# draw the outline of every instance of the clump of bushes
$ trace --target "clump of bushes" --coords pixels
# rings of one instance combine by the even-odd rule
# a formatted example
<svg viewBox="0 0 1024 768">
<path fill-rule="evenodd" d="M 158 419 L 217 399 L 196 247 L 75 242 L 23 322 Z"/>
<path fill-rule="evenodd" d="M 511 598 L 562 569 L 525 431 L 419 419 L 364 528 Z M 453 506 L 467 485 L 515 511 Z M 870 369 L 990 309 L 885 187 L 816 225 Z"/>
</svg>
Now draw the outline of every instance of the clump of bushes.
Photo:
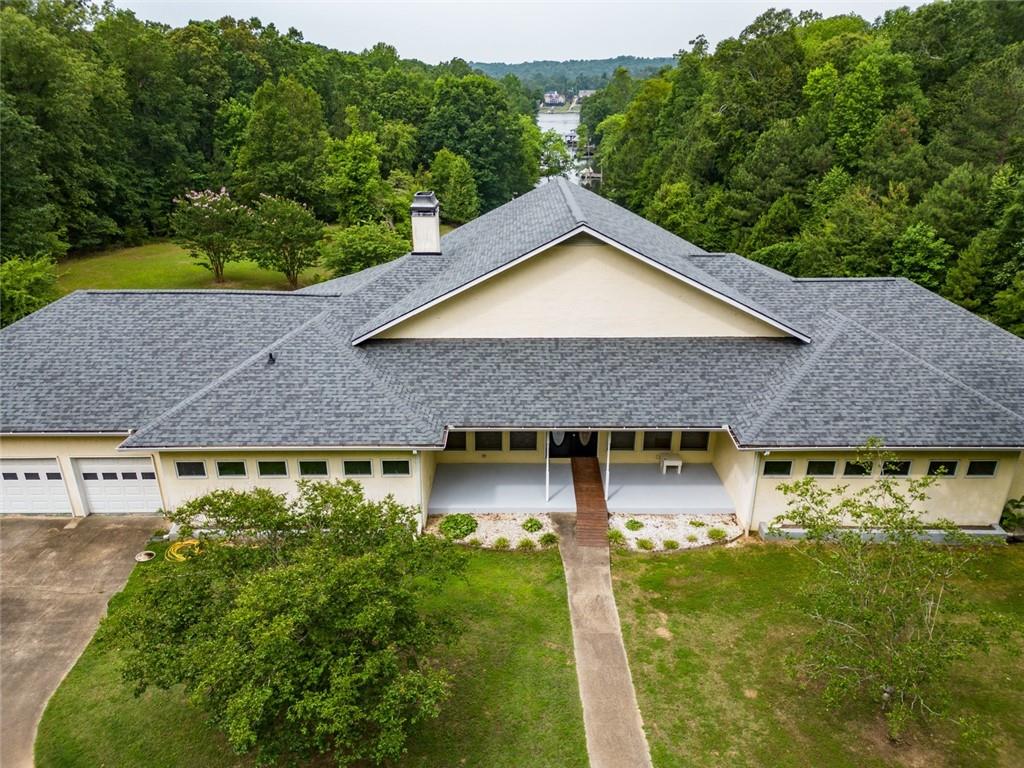
<svg viewBox="0 0 1024 768">
<path fill-rule="evenodd" d="M 625 536 L 622 531 L 615 529 L 609 529 L 607 533 L 609 544 L 615 547 L 621 547 L 625 545 Z"/>
<path fill-rule="evenodd" d="M 720 542 L 727 538 L 727 533 L 724 529 L 715 527 L 708 530 L 707 535 L 712 542 Z"/>
<path fill-rule="evenodd" d="M 644 525 L 641 521 L 634 519 L 629 519 L 625 524 L 626 528 L 631 531 L 638 531 L 644 527 Z"/>
<path fill-rule="evenodd" d="M 695 543 L 697 542 L 699 537 L 695 534 L 691 534 L 687 535 L 686 540 L 691 543 Z"/>
<path fill-rule="evenodd" d="M 543 526 L 540 520 L 534 517 L 528 517 L 522 524 L 522 528 L 529 533 L 535 533 L 540 531 Z"/>
<path fill-rule="evenodd" d="M 641 538 L 636 541 L 637 547 L 642 550 L 648 551 L 653 550 L 654 544 L 652 540 L 645 538 Z"/>
<path fill-rule="evenodd" d="M 459 540 L 464 538 L 475 532 L 477 528 L 477 522 L 473 516 L 468 514 L 459 513 L 444 516 L 439 525 L 439 530 L 446 539 L 451 540 Z"/>
<path fill-rule="evenodd" d="M 536 548 L 536 544 L 533 539 L 528 538 L 524 538 L 519 541 L 517 545 L 517 549 L 522 550 L 532 550 Z"/>
<path fill-rule="evenodd" d="M 698 520 L 691 520 L 689 523 L 690 526 L 696 528 L 702 528 L 706 526 L 705 522 Z"/>
<path fill-rule="evenodd" d="M 481 540 L 475 537 L 470 539 L 466 542 L 469 546 L 477 548 L 481 546 Z"/>
<path fill-rule="evenodd" d="M 665 550 L 677 550 L 679 547 L 679 543 L 675 540 L 671 539 L 667 539 L 663 541 L 662 545 Z"/>
<path fill-rule="evenodd" d="M 559 538 L 557 534 L 549 531 L 541 535 L 539 539 L 539 542 L 542 547 L 548 547 L 557 545 Z"/>
<path fill-rule="evenodd" d="M 509 549 L 510 543 L 507 537 L 498 537 L 493 544 L 493 548 L 497 550 L 505 550 Z"/>
</svg>

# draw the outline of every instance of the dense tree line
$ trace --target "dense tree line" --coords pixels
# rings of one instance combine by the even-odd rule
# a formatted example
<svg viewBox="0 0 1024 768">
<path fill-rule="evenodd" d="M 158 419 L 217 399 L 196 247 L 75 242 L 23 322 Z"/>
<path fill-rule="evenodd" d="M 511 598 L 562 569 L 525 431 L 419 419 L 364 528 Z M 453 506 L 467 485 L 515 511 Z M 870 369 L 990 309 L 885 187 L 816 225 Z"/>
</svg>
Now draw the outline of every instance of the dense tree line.
<svg viewBox="0 0 1024 768">
<path fill-rule="evenodd" d="M 196 20 L 179 29 L 144 21 L 109 4 L 97 8 L 82 0 L 6 0 L 0 13 L 4 47 L 0 70 L 0 130 L 2 134 L 0 260 L 52 260 L 66 253 L 173 234 L 175 199 L 185 206 L 189 191 L 220 195 L 254 211 L 269 197 L 296 202 L 322 221 L 389 229 L 400 238 L 408 237 L 408 204 L 415 187 L 429 185 L 433 160 L 442 152 L 442 208 L 448 216 L 445 196 L 454 196 L 450 219 L 461 222 L 531 188 L 538 181 L 545 138 L 533 122 L 534 96 L 513 76 L 495 82 L 457 59 L 437 66 L 400 58 L 394 48 L 381 43 L 361 53 L 347 53 L 304 42 L 297 30 L 281 31 L 256 19 Z"/>
<path fill-rule="evenodd" d="M 770 11 L 759 17 L 736 38 L 722 41 L 713 52 L 702 37 L 657 76 L 640 82 L 619 69 L 606 87 L 583 105 L 581 130 L 599 143 L 595 163 L 603 173 L 602 193 L 708 249 L 735 251 L 795 275 L 903 275 L 1024 336 L 1024 3 L 952 1 L 890 11 L 872 24 L 858 17 Z"/>
<path fill-rule="evenodd" d="M 575 93 L 582 89 L 593 90 L 606 86 L 613 72 L 620 68 L 629 72 L 632 77 L 642 79 L 656 74 L 662 69 L 675 63 L 671 57 L 653 57 L 619 56 L 614 58 L 558 61 L 547 60 L 533 61 L 515 64 L 473 62 L 471 66 L 494 78 L 502 78 L 508 75 L 514 76 L 530 90 L 539 94 L 544 91 L 557 90 L 562 93 Z"/>
</svg>

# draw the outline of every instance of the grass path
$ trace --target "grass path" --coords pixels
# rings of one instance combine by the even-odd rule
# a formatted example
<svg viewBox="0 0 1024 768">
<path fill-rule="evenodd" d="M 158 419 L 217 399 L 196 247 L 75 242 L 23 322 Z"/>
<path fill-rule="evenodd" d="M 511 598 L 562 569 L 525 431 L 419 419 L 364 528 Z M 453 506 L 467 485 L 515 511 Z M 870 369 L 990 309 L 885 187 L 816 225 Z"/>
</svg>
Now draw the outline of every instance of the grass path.
<svg viewBox="0 0 1024 768">
<path fill-rule="evenodd" d="M 455 674 L 453 694 L 439 719 L 415 733 L 408 757 L 399 764 L 405 768 L 447 766 L 585 768 L 586 751 L 574 664 L 564 577 L 557 552 L 503 553 L 473 551 L 466 579 L 451 584 L 434 600 L 464 624 L 464 633 L 446 661 Z M 83 768 L 97 766 L 164 768 L 251 766 L 251 762 L 233 755 L 220 735 L 206 726 L 200 712 L 188 705 L 179 691 L 150 691 L 136 699 L 118 676 L 117 653 L 94 640 L 52 698 L 41 723 L 35 748 L 38 768 Z M 158 560 L 141 567 L 171 567 Z"/>
<path fill-rule="evenodd" d="M 792 600 L 808 563 L 790 547 L 754 544 L 738 548 L 717 548 L 665 556 L 618 553 L 613 556 L 613 580 L 635 687 L 656 768 L 712 766 L 870 768 L 893 766 L 938 768 L 1024 765 L 1024 731 L 1018 727 L 1024 707 L 1024 660 L 1001 650 L 959 667 L 952 687 L 956 694 L 955 715 L 974 715 L 993 728 L 991 745 L 971 755 L 962 750 L 948 724 L 912 728 L 905 742 L 895 747 L 888 742 L 881 718 L 868 711 L 825 712 L 815 691 L 806 689 L 789 673 L 788 654 L 798 650 L 809 625 Z M 981 581 L 970 590 L 977 603 L 1024 621 L 1024 547 L 994 549 L 980 560 Z"/>
</svg>

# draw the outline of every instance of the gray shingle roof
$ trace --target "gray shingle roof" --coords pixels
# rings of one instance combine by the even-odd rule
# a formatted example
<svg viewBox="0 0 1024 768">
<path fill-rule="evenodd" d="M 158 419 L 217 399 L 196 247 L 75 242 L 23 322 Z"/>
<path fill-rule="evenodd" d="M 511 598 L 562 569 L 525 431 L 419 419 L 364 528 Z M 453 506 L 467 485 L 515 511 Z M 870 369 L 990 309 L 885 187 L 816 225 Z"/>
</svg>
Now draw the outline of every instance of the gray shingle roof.
<svg viewBox="0 0 1024 768">
<path fill-rule="evenodd" d="M 444 237 L 442 256 L 410 256 L 292 294 L 213 291 L 77 292 L 0 332 L 0 429 L 5 432 L 128 432 L 125 447 L 344 446 L 430 446 L 443 444 L 444 427 L 729 427 L 742 447 L 833 447 L 858 445 L 875 436 L 897 447 L 1024 447 L 1024 342 L 904 279 L 798 280 L 732 254 L 709 254 L 577 186 L 559 183 L 546 185 Z M 352 347 L 351 340 L 371 327 L 572 230 L 583 221 L 596 232 L 805 334 L 810 343 L 788 338 L 498 339 L 369 340 Z"/>
</svg>

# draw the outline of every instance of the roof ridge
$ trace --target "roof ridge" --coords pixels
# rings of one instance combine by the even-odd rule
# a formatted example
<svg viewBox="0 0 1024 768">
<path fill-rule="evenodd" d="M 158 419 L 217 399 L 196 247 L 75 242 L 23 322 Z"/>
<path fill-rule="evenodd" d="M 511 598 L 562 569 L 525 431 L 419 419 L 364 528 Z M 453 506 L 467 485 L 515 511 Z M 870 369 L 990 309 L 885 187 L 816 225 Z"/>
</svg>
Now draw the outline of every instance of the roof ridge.
<svg viewBox="0 0 1024 768">
<path fill-rule="evenodd" d="M 145 423 L 142 427 L 132 432 L 124 442 L 127 442 L 150 431 L 169 417 L 179 412 L 189 405 L 262 357 L 281 343 L 295 336 L 313 324 L 317 319 L 331 311 L 330 308 L 326 308 L 279 338 L 261 348 L 255 353 L 172 406 Z"/>
<path fill-rule="evenodd" d="M 586 223 L 586 219 L 580 207 L 573 194 L 568 187 L 569 183 L 563 176 L 556 176 L 556 182 L 577 224 Z"/>
<path fill-rule="evenodd" d="M 198 289 L 194 288 L 180 289 L 157 288 L 153 289 L 139 288 L 123 288 L 121 289 L 78 289 L 67 295 L 81 294 L 120 295 L 184 295 L 243 296 L 254 295 L 279 297 L 284 296 L 297 296 L 301 298 L 320 297 L 329 297 L 335 294 L 315 294 L 303 293 L 304 288 L 291 291 L 283 291 L 248 289 L 232 289 L 220 288 Z"/>
</svg>

